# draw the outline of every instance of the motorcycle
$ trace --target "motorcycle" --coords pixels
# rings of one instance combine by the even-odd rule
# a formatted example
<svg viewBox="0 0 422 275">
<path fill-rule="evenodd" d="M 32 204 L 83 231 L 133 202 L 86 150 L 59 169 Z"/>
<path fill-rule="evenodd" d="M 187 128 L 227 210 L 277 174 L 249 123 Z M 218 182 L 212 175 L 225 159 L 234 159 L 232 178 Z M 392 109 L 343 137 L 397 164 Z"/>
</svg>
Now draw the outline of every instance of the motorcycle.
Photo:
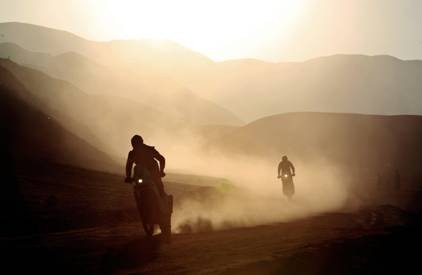
<svg viewBox="0 0 422 275">
<path fill-rule="evenodd" d="M 291 200 L 295 192 L 295 189 L 293 181 L 293 176 L 295 176 L 295 174 L 289 174 L 285 173 L 278 177 L 281 178 L 281 179 L 283 187 L 283 194 L 288 197 L 289 200 Z"/>
<path fill-rule="evenodd" d="M 173 196 L 169 195 L 161 196 L 155 183 L 146 171 L 141 172 L 143 173 L 136 173 L 132 181 L 134 188 L 134 195 L 137 207 L 144 230 L 147 236 L 151 237 L 154 233 L 157 224 L 161 230 L 161 231 L 166 238 L 170 239 L 171 233 L 171 217 L 173 209 Z"/>
</svg>

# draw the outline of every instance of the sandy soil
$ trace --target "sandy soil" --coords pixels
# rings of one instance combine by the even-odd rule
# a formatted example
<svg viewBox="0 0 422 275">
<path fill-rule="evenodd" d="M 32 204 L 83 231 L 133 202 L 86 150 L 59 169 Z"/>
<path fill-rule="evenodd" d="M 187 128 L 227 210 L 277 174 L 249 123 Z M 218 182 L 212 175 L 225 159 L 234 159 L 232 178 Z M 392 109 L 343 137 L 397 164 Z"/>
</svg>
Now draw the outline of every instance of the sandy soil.
<svg viewBox="0 0 422 275">
<path fill-rule="evenodd" d="M 331 213 L 291 222 L 246 228 L 190 234 L 176 234 L 171 244 L 161 243 L 159 234 L 150 239 L 144 237 L 139 224 L 134 223 L 111 227 L 100 227 L 56 233 L 28 236 L 1 238 L 1 244 L 5 266 L 11 268 L 16 272 L 40 271 L 44 273 L 69 274 L 81 273 L 122 274 L 280 274 L 286 272 L 286 274 L 383 274 L 396 268 L 417 268 L 416 261 L 406 255 L 416 255 L 411 253 L 412 246 L 419 246 L 421 239 L 416 232 L 422 227 L 413 225 L 412 215 L 390 206 L 384 206 L 353 213 Z M 403 267 L 402 261 L 410 261 Z"/>
<path fill-rule="evenodd" d="M 172 244 L 162 243 L 159 235 L 149 239 L 144 236 L 133 201 L 132 188 L 122 182 L 122 176 L 64 166 L 41 165 L 19 171 L 17 181 L 19 188 L 16 194 L 24 207 L 21 213 L 26 213 L 27 217 L 15 216 L 18 221 L 12 231 L 5 230 L 0 236 L 2 267 L 14 274 L 40 273 L 45 274 L 386 274 L 390 271 L 419 271 L 417 253 L 411 252 L 422 245 L 419 232 L 421 228 L 419 216 L 390 205 L 368 207 L 354 212 L 328 213 L 289 221 L 245 228 L 238 227 L 214 232 L 211 226 L 199 233 L 174 234 Z M 172 175 L 165 186 L 179 201 L 186 197 L 200 200 L 213 194 L 214 189 L 208 186 L 209 182 L 220 183 L 221 179 L 198 177 L 183 175 Z M 403 204 L 402 208 L 415 210 L 420 198 L 414 191 L 413 204 Z M 179 184 L 173 181 L 180 181 L 188 184 Z M 16 226 L 23 229 L 17 233 Z"/>
</svg>

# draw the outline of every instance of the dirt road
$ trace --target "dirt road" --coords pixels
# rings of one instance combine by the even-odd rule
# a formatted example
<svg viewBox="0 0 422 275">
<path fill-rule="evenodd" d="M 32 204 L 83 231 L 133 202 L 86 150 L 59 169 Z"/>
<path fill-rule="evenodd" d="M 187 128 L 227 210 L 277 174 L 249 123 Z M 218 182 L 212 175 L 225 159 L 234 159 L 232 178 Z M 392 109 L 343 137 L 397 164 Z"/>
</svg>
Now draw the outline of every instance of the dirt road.
<svg viewBox="0 0 422 275">
<path fill-rule="evenodd" d="M 278 274 L 284 270 L 298 274 L 340 274 L 352 271 L 366 270 L 373 252 L 381 253 L 385 247 L 391 245 L 390 238 L 401 240 L 395 245 L 409 245 L 405 242 L 412 234 L 402 233 L 410 228 L 408 214 L 393 207 L 386 206 L 353 213 L 331 213 L 291 222 L 246 228 L 190 234 L 176 234 L 171 245 L 161 244 L 159 235 L 149 240 L 143 236 L 139 224 L 128 224 L 110 228 L 95 228 L 33 236 L 1 239 L 4 264 L 16 271 L 39 271 L 60 274 L 64 273 L 155 274 Z M 403 243 L 401 237 L 400 233 L 405 237 Z M 389 239 L 378 242 L 380 238 Z M 417 245 L 413 239 L 410 244 Z M 403 255 L 404 251 L 395 251 Z"/>
</svg>

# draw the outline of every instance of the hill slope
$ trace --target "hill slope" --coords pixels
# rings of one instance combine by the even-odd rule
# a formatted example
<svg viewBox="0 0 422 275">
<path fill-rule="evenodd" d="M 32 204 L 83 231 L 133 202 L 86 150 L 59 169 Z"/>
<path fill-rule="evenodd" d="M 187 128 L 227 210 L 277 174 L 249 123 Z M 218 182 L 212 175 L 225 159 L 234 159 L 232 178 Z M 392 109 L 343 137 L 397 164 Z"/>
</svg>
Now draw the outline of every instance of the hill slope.
<svg viewBox="0 0 422 275">
<path fill-rule="evenodd" d="M 422 61 L 405 61 L 389 56 L 340 55 L 317 58 L 303 62 L 289 63 L 271 63 L 250 59 L 234 60 L 216 63 L 196 53 L 169 41 L 117 41 L 104 43 L 88 41 L 65 32 L 31 25 L 12 23 L 0 24 L 0 32 L 7 34 L 0 41 L 16 43 L 31 50 L 54 54 L 72 51 L 82 54 L 101 64 L 107 64 L 131 74 L 158 79 L 149 83 L 161 83 L 156 88 L 165 91 L 165 83 L 172 87 L 179 85 L 186 90 L 190 89 L 202 97 L 217 103 L 239 115 L 243 120 L 254 120 L 260 117 L 279 113 L 311 111 L 330 112 L 343 112 L 392 115 L 397 114 L 422 114 L 422 96 L 419 91 L 422 86 Z M 46 41 L 32 44 L 25 36 L 32 31 L 42 33 L 41 38 Z M 213 124 L 224 124 L 221 122 L 207 122 Z M 63 35 L 67 37 L 60 43 Z"/>
<path fill-rule="evenodd" d="M 319 169 L 323 171 L 333 167 L 341 167 L 350 177 L 354 177 L 355 181 L 376 180 L 377 174 L 384 173 L 391 176 L 397 168 L 403 176 L 402 180 L 418 184 L 422 174 L 418 166 L 422 161 L 422 145 L 420 141 L 422 134 L 422 116 L 382 116 L 347 114 L 323 113 L 291 113 L 267 117 L 233 130 L 224 136 L 213 141 L 209 146 L 218 148 L 222 151 L 262 158 L 273 161 L 274 168 L 282 155 L 286 154 L 295 162 L 301 163 L 299 170 L 309 169 L 316 163 L 324 163 Z"/>
<path fill-rule="evenodd" d="M 8 70 L 21 82 L 32 97 L 27 102 L 36 105 L 40 109 L 59 121 L 71 131 L 81 137 L 95 144 L 103 150 L 113 155 L 120 155 L 122 148 L 127 148 L 128 141 L 135 131 L 139 131 L 148 136 L 153 136 L 158 132 L 171 132 L 180 126 L 182 122 L 148 106 L 122 98 L 114 96 L 89 95 L 65 81 L 54 79 L 38 71 L 21 66 L 8 60 L 0 60 L 0 66 Z"/>
<path fill-rule="evenodd" d="M 67 32 L 47 28 L 23 23 L 0 23 L 0 43 L 6 43 L 0 49 L 0 56 L 5 58 L 9 57 L 16 62 L 33 67 L 70 82 L 86 92 L 94 93 L 119 95 L 151 106 L 173 115 L 177 115 L 192 123 L 205 124 L 240 124 L 241 122 L 234 114 L 212 102 L 205 100 L 173 78 L 175 72 L 182 74 L 191 74 L 204 66 L 208 66 L 212 61 L 171 41 L 153 41 L 149 40 L 97 42 L 83 39 Z M 33 52 L 28 52 L 16 46 L 12 47 L 12 42 Z"/>
<path fill-rule="evenodd" d="M 6 163 L 15 160 L 22 163 L 34 161 L 45 161 L 99 169 L 106 169 L 115 168 L 116 166 L 109 156 L 90 145 L 85 141 L 71 133 L 62 127 L 58 121 L 39 110 L 33 105 L 26 102 L 28 101 L 37 102 L 17 79 L 8 71 L 3 67 L 0 66 L 1 112 L 2 138 L 2 148 L 7 152 L 1 156 Z"/>
<path fill-rule="evenodd" d="M 397 114 L 422 114 L 422 96 L 420 92 L 422 85 L 422 61 L 404 61 L 388 56 L 337 55 L 335 56 L 323 57 L 303 62 L 291 63 L 269 63 L 253 60 L 236 60 L 218 63 L 214 67 L 192 77 L 186 78 L 183 83 L 195 90 L 201 91 L 212 100 L 232 110 L 243 118 L 249 120 L 254 120 L 260 117 L 279 113 L 311 111 L 330 112 L 343 112 L 392 115 Z"/>
</svg>

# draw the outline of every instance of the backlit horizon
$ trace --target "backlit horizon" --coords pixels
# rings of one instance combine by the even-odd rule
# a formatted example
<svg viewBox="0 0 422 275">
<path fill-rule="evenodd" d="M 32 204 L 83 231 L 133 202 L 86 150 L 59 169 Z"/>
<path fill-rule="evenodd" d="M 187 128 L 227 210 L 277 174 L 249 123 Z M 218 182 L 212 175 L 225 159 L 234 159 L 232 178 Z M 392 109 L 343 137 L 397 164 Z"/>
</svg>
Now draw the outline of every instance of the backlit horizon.
<svg viewBox="0 0 422 275">
<path fill-rule="evenodd" d="M 46 0 L 42 6 L 36 0 L 16 1 L 5 0 L 0 5 L 0 22 L 22 22 L 67 31 L 89 40 L 99 41 L 122 40 L 163 39 L 173 41 L 217 61 L 245 58 L 257 59 L 272 62 L 304 61 L 315 57 L 342 54 L 389 55 L 402 59 L 422 59 L 422 42 L 418 31 L 422 15 L 422 3 L 413 0 L 401 1 L 340 1 L 325 0 L 243 1 L 197 1 L 185 0 L 176 2 L 163 0 L 151 2 L 147 1 L 114 0 L 102 1 L 91 0 L 85 1 L 59 1 Z"/>
</svg>

